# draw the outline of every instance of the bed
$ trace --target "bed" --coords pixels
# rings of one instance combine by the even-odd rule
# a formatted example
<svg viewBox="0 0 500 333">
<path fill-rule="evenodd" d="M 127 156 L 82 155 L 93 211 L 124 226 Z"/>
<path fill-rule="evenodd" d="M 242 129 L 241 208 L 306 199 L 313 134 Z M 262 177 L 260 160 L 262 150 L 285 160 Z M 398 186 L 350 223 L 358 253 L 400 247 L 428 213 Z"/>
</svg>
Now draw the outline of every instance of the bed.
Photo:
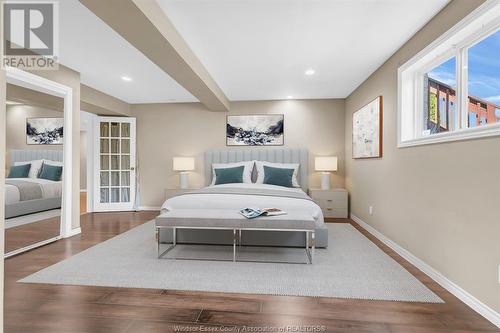
<svg viewBox="0 0 500 333">
<path fill-rule="evenodd" d="M 201 209 L 215 209 L 237 211 L 243 208 L 250 207 L 262 208 L 267 207 L 277 207 L 291 214 L 295 212 L 305 212 L 314 219 L 316 227 L 316 247 L 328 247 L 328 231 L 325 225 L 321 208 L 306 195 L 308 184 L 308 171 L 309 157 L 306 149 L 277 149 L 218 150 L 205 152 L 204 157 L 205 181 L 207 186 L 201 190 L 168 199 L 162 206 L 162 212 L 178 210 Z M 230 163 L 253 160 L 282 163 L 300 163 L 297 177 L 301 188 L 289 188 L 275 185 L 242 183 L 234 184 L 211 185 L 212 175 L 212 164 L 223 163 Z M 289 233 L 249 231 L 245 233 L 242 240 L 245 245 L 272 246 L 291 246 L 302 247 L 306 244 L 303 235 L 299 233 Z M 212 230 L 179 230 L 177 236 L 177 243 L 218 244 L 232 244 L 233 238 L 231 232 Z M 162 242 L 171 242 L 172 236 L 168 230 L 162 230 L 160 237 Z M 256 181 L 255 169 L 252 175 L 252 181 Z"/>
<path fill-rule="evenodd" d="M 54 181 L 37 178 L 8 178 L 5 182 L 5 218 L 10 218 L 61 208 L 62 194 L 62 181 Z M 44 160 L 62 163 L 63 159 L 63 155 L 62 150 L 12 150 L 10 156 L 10 163 L 13 165 L 36 160 Z"/>
</svg>

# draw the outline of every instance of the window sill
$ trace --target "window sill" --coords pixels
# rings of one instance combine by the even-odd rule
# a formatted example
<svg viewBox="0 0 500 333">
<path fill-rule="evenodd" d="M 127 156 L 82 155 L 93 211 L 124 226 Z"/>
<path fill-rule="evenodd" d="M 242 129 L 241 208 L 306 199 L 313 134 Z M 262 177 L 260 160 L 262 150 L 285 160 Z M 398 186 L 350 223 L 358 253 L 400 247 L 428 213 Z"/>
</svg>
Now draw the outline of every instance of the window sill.
<svg viewBox="0 0 500 333">
<path fill-rule="evenodd" d="M 426 145 L 449 142 L 467 140 L 482 138 L 492 137 L 496 136 L 500 136 L 500 123 L 489 125 L 483 127 L 471 128 L 460 130 L 453 132 L 442 133 L 414 139 L 402 141 L 398 141 L 398 148 L 403 148 L 415 146 Z"/>
</svg>

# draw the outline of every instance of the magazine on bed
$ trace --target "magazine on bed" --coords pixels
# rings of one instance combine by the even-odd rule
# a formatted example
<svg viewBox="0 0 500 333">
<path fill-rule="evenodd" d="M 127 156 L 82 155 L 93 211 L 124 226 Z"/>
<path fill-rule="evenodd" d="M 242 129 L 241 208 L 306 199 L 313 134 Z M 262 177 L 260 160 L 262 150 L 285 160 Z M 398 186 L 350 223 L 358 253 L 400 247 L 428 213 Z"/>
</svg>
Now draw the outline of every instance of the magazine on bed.
<svg viewBox="0 0 500 333">
<path fill-rule="evenodd" d="M 258 218 L 256 217 L 263 216 L 275 216 L 288 214 L 286 212 L 281 210 L 282 209 L 274 208 L 265 208 L 259 209 L 249 208 L 245 208 L 240 211 L 240 214 L 249 219 Z"/>
</svg>

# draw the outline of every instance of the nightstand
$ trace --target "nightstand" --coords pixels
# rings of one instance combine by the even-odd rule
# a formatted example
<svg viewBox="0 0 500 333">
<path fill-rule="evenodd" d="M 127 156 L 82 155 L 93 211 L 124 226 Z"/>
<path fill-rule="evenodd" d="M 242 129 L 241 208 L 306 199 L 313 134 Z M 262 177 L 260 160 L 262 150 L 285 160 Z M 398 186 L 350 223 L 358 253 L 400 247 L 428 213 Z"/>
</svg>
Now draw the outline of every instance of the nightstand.
<svg viewBox="0 0 500 333">
<path fill-rule="evenodd" d="M 175 188 L 170 188 L 165 190 L 165 198 L 168 199 L 172 198 L 173 197 L 178 196 L 182 194 L 197 190 L 199 188 L 189 188 L 185 189 Z"/>
<path fill-rule="evenodd" d="M 337 189 L 326 190 L 316 189 L 309 189 L 309 195 L 313 200 L 322 210 L 325 218 L 348 218 L 348 192 L 344 189 L 339 188 Z"/>
</svg>

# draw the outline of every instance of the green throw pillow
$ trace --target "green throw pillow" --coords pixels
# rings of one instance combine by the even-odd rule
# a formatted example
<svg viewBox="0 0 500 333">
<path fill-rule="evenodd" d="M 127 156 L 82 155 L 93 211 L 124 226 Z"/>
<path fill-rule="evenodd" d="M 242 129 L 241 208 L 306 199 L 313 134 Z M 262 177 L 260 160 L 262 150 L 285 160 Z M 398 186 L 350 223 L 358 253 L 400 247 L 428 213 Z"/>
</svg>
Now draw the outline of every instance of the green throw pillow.
<svg viewBox="0 0 500 333">
<path fill-rule="evenodd" d="M 238 166 L 240 167 L 226 168 L 222 168 L 214 169 L 216 177 L 215 185 L 225 184 L 232 183 L 243 183 L 243 176 L 244 166 Z"/>
<path fill-rule="evenodd" d="M 63 168 L 62 166 L 57 166 L 49 165 L 44 163 L 41 170 L 39 175 L 38 178 L 50 180 L 55 181 L 60 181 L 61 179 Z"/>
<path fill-rule="evenodd" d="M 263 183 L 265 184 L 276 185 L 286 187 L 293 187 L 292 177 L 294 173 L 294 169 L 275 168 L 267 166 L 263 166 L 264 170 L 264 179 Z"/>
<path fill-rule="evenodd" d="M 11 166 L 10 169 L 8 177 L 9 178 L 28 178 L 29 173 L 31 166 L 31 164 L 23 164 L 25 165 Z"/>
</svg>

